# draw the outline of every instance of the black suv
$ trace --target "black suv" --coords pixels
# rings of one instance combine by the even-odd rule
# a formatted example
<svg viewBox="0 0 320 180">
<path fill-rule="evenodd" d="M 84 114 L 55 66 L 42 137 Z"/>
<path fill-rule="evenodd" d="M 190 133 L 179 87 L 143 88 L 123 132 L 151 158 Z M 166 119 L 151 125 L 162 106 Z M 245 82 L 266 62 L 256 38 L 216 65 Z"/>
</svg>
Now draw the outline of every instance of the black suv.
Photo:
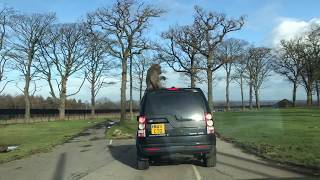
<svg viewBox="0 0 320 180">
<path fill-rule="evenodd" d="M 146 91 L 140 105 L 140 114 L 137 118 L 138 122 L 138 126 L 136 142 L 137 152 L 137 165 L 138 169 L 147 169 L 149 166 L 149 159 L 172 154 L 191 154 L 198 158 L 203 160 L 205 166 L 212 167 L 216 165 L 216 139 L 214 131 L 213 120 L 207 101 L 201 89 L 197 88 L 167 88 L 169 89 L 150 90 Z"/>
</svg>

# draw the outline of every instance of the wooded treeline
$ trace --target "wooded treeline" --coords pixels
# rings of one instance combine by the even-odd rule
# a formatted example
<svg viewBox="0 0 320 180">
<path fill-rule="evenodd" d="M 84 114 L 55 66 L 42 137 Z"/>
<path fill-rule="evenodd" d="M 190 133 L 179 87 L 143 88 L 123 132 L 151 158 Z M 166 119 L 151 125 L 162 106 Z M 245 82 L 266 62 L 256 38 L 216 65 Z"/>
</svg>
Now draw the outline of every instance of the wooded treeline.
<svg viewBox="0 0 320 180">
<path fill-rule="evenodd" d="M 121 121 L 125 120 L 127 107 L 133 110 L 133 90 L 139 90 L 141 99 L 144 88 L 145 75 L 149 66 L 154 63 L 160 63 L 165 64 L 177 72 L 181 73 L 190 78 L 190 87 L 195 87 L 204 82 L 207 87 L 207 95 L 210 108 L 213 109 L 213 83 L 215 72 L 220 69 L 224 69 L 226 73 L 226 108 L 230 109 L 229 85 L 233 81 L 238 82 L 241 96 L 244 103 L 244 86 L 249 86 L 249 104 L 252 109 L 255 99 L 255 107 L 260 108 L 260 91 L 264 83 L 271 76 L 272 72 L 277 72 L 293 83 L 293 102 L 295 102 L 296 86 L 301 85 L 306 88 L 308 105 L 311 107 L 313 93 L 317 93 L 319 107 L 319 83 L 320 29 L 318 25 L 314 25 L 309 31 L 296 38 L 289 40 L 283 40 L 278 48 L 258 47 L 250 44 L 244 40 L 229 38 L 229 34 L 235 31 L 239 31 L 246 24 L 243 16 L 234 18 L 218 12 L 207 11 L 198 6 L 194 7 L 193 23 L 173 26 L 161 35 L 162 41 L 153 42 L 147 34 L 153 19 L 160 17 L 167 12 L 150 4 L 145 4 L 132 0 L 117 0 L 112 6 L 99 8 L 87 14 L 83 20 L 75 23 L 59 23 L 54 13 L 22 13 L 9 8 L 3 8 L 0 13 L 0 95 L 9 83 L 24 82 L 22 87 L 17 86 L 24 95 L 25 118 L 27 122 L 30 117 L 31 99 L 37 91 L 37 80 L 46 82 L 51 99 L 59 110 L 60 119 L 64 119 L 68 99 L 79 92 L 86 80 L 90 85 L 92 115 L 94 116 L 96 105 L 96 96 L 103 87 L 110 86 L 115 83 L 109 77 L 116 77 L 118 71 L 121 72 L 120 104 L 121 110 Z M 69 93 L 68 81 L 72 78 L 79 78 L 81 82 L 77 90 Z M 19 74 L 19 79 L 11 79 L 10 75 L 13 71 Z M 126 94 L 127 90 L 127 82 L 129 82 L 129 102 Z"/>
<path fill-rule="evenodd" d="M 0 109 L 6 109 L 10 110 L 17 109 L 24 109 L 25 106 L 24 97 L 23 95 L 11 96 L 13 95 L 0 95 Z M 51 97 L 47 97 L 45 98 L 41 96 L 30 96 L 31 108 L 32 109 L 57 109 L 59 108 L 59 104 Z M 96 100 L 95 104 L 95 108 L 101 110 L 119 110 L 120 108 L 120 102 L 114 102 L 106 98 L 101 98 Z M 91 103 L 87 102 L 84 102 L 79 99 L 70 98 L 66 100 L 66 109 L 82 110 L 91 109 Z M 139 102 L 137 101 L 133 101 L 133 109 L 138 109 L 139 107 Z M 129 105 L 129 101 L 128 100 L 127 105 L 128 106 Z"/>
</svg>

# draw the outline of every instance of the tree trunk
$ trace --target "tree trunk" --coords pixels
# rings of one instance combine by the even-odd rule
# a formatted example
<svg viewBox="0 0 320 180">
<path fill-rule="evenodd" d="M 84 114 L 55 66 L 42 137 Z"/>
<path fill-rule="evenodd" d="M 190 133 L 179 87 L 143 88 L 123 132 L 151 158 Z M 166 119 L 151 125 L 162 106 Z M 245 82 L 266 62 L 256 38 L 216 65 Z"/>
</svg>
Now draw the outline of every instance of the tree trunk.
<svg viewBox="0 0 320 180">
<path fill-rule="evenodd" d="M 126 89 L 127 73 L 127 58 L 124 58 L 122 61 L 122 71 L 121 88 L 121 110 L 120 119 L 120 123 L 123 123 L 125 121 L 126 117 Z"/>
<path fill-rule="evenodd" d="M 66 98 L 66 87 L 67 79 L 63 78 L 62 79 L 61 89 L 60 96 L 59 113 L 59 118 L 60 120 L 64 120 L 65 118 L 65 114 Z"/>
<path fill-rule="evenodd" d="M 139 83 L 139 101 L 143 100 L 142 99 L 142 93 L 143 89 L 142 91 L 143 86 L 142 88 L 143 83 L 143 79 L 141 79 L 141 81 Z"/>
<path fill-rule="evenodd" d="M 28 63 L 26 69 L 27 69 L 25 77 L 25 84 L 24 91 L 25 107 L 25 122 L 29 122 L 30 118 L 30 113 L 31 105 L 29 93 L 29 90 L 31 78 L 31 68 L 32 64 L 33 56 L 32 52 L 29 52 L 28 55 Z"/>
<path fill-rule="evenodd" d="M 226 110 L 229 111 L 230 111 L 230 107 L 229 94 L 229 73 L 227 73 L 226 82 Z"/>
<path fill-rule="evenodd" d="M 306 89 L 307 93 L 307 107 L 311 108 L 312 106 L 312 88 L 310 84 L 309 83 Z"/>
<path fill-rule="evenodd" d="M 132 54 L 130 57 L 129 75 L 130 77 L 130 102 L 129 106 L 130 110 L 130 120 L 133 120 L 133 84 L 132 69 Z"/>
<path fill-rule="evenodd" d="M 213 109 L 213 95 L 212 82 L 213 78 L 212 77 L 213 73 L 210 67 L 209 69 L 208 67 L 207 72 L 208 88 L 208 102 L 210 110 L 213 111 L 214 107 Z"/>
<path fill-rule="evenodd" d="M 139 99 L 141 103 L 142 97 L 143 87 L 144 77 L 145 67 L 145 63 L 143 63 L 141 74 L 140 82 L 139 86 L 140 84 L 139 88 L 140 92 L 140 96 Z"/>
<path fill-rule="evenodd" d="M 94 84 L 95 86 L 94 80 L 94 78 L 91 85 L 91 114 L 92 118 L 95 118 L 95 89 L 93 88 L 95 88 Z"/>
<path fill-rule="evenodd" d="M 91 114 L 92 118 L 95 118 L 95 98 L 94 96 L 91 100 Z"/>
<path fill-rule="evenodd" d="M 195 74 L 191 73 L 191 88 L 195 88 Z"/>
<path fill-rule="evenodd" d="M 213 51 L 211 50 L 209 50 L 209 56 L 207 58 L 207 72 L 208 88 L 207 86 L 208 90 L 208 101 L 209 107 L 211 112 L 213 112 L 214 108 L 213 101 L 213 73 L 212 69 L 213 65 Z"/>
<path fill-rule="evenodd" d="M 30 99 L 29 92 L 30 80 L 30 76 L 27 75 L 27 77 L 25 77 L 25 84 L 24 91 L 25 107 L 25 122 L 29 122 L 30 118 Z"/>
<path fill-rule="evenodd" d="M 195 88 L 195 83 L 196 79 L 195 78 L 195 73 L 194 62 L 192 59 L 191 64 L 191 72 L 190 76 L 191 84 L 191 88 Z"/>
<path fill-rule="evenodd" d="M 257 88 L 255 88 L 255 95 L 256 103 L 256 107 L 259 111 L 260 107 L 259 96 L 259 92 Z"/>
<path fill-rule="evenodd" d="M 250 79 L 249 86 L 249 108 L 252 109 L 253 107 L 253 90 L 252 79 Z"/>
<path fill-rule="evenodd" d="M 241 74 L 240 76 L 240 88 L 241 96 L 242 110 L 243 112 L 245 109 L 244 101 L 243 86 L 243 78 Z"/>
<path fill-rule="evenodd" d="M 319 81 L 316 81 L 316 87 L 317 101 L 317 105 L 319 109 L 320 107 L 320 92 Z"/>
<path fill-rule="evenodd" d="M 296 99 L 297 85 L 297 81 L 296 81 L 294 82 L 293 83 L 293 94 L 292 95 L 293 107 L 296 107 Z"/>
</svg>

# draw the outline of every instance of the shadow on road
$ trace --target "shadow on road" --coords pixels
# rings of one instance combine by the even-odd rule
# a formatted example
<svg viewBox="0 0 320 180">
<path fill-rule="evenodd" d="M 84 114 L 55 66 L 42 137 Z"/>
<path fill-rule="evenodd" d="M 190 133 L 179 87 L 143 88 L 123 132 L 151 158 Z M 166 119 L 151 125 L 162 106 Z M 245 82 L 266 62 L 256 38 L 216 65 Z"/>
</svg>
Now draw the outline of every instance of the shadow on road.
<svg viewBox="0 0 320 180">
<path fill-rule="evenodd" d="M 201 161 L 196 159 L 191 156 L 187 156 L 173 155 L 168 155 L 170 156 L 162 157 L 160 158 L 162 159 L 156 159 L 156 161 L 152 162 L 152 164 L 150 165 L 157 166 L 166 166 L 173 165 L 186 164 L 190 164 L 198 166 L 204 166 L 202 162 Z"/>
<path fill-rule="evenodd" d="M 65 172 L 66 157 L 66 153 L 64 153 L 60 154 L 60 155 L 56 165 L 55 171 L 53 175 L 52 180 L 62 180 Z"/>
<path fill-rule="evenodd" d="M 266 178 L 276 178 L 275 174 L 273 174 L 273 170 L 280 169 L 287 169 L 278 165 L 260 161 L 250 159 L 232 154 L 228 154 L 223 152 L 218 152 L 217 155 L 218 161 L 217 165 L 227 166 L 231 168 L 237 169 L 244 172 L 259 175 Z M 136 169 L 136 149 L 135 145 L 131 144 L 131 145 L 126 144 L 124 145 L 110 145 L 109 147 L 111 154 L 114 158 L 116 160 L 132 168 Z M 203 162 L 197 159 L 192 156 L 188 156 L 180 155 L 173 154 L 168 156 L 150 160 L 150 166 L 166 166 L 184 164 L 190 164 L 198 166 L 203 166 Z M 269 170 L 265 172 L 265 168 L 269 168 Z"/>
<path fill-rule="evenodd" d="M 111 145 L 110 144 L 109 149 L 113 158 L 117 160 L 126 165 L 136 169 L 136 149 L 134 145 L 119 145 L 115 146 Z"/>
<path fill-rule="evenodd" d="M 111 145 L 109 147 L 111 154 L 114 158 L 122 163 L 135 169 L 137 168 L 136 165 L 136 149 L 135 145 Z M 166 166 L 170 165 L 187 164 L 191 164 L 199 166 L 203 166 L 201 162 L 201 161 L 195 159 L 189 156 L 171 155 L 168 156 L 150 160 L 150 165 L 153 166 Z"/>
</svg>

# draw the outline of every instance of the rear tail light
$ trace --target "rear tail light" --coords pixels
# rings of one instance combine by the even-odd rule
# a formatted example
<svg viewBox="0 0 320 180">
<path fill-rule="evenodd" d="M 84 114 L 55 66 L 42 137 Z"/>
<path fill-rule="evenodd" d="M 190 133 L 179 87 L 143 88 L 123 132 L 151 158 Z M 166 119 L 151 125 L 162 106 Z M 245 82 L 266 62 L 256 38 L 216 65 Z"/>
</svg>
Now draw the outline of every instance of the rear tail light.
<svg viewBox="0 0 320 180">
<path fill-rule="evenodd" d="M 138 122 L 144 124 L 145 122 L 145 117 L 144 116 L 140 116 L 138 121 L 140 121 Z"/>
<path fill-rule="evenodd" d="M 205 116 L 206 125 L 207 129 L 207 134 L 213 134 L 214 132 L 214 128 L 213 124 L 214 125 L 213 121 L 212 116 L 210 113 L 206 113 Z"/>
<path fill-rule="evenodd" d="M 212 119 L 212 115 L 210 113 L 206 113 L 205 116 L 206 119 L 210 119 L 211 120 Z"/>
<path fill-rule="evenodd" d="M 159 148 L 145 148 L 146 151 L 159 151 L 161 149 Z"/>
<path fill-rule="evenodd" d="M 140 116 L 138 122 L 138 137 L 143 138 L 141 137 L 146 137 L 145 126 L 146 128 L 146 120 L 144 116 Z"/>
<path fill-rule="evenodd" d="M 209 146 L 205 145 L 197 145 L 199 146 L 194 146 L 194 148 L 202 149 L 209 148 Z"/>
<path fill-rule="evenodd" d="M 166 89 L 170 91 L 175 91 L 179 90 L 179 88 L 173 87 L 169 88 Z"/>
</svg>

